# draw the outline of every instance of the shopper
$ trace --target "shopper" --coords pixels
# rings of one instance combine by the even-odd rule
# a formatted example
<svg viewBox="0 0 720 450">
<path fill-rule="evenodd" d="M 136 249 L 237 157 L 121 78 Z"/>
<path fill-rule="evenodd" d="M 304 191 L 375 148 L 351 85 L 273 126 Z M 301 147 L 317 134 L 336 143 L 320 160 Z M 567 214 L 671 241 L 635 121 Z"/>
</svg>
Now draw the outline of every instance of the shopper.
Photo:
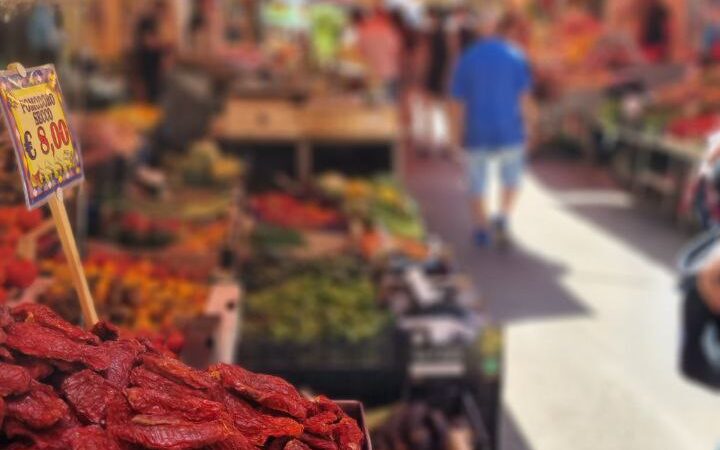
<svg viewBox="0 0 720 450">
<path fill-rule="evenodd" d="M 143 91 L 142 95 L 147 101 L 155 102 L 159 99 L 163 70 L 163 65 L 170 48 L 163 35 L 163 29 L 164 22 L 168 16 L 167 11 L 167 3 L 163 0 L 157 0 L 150 5 L 145 13 L 141 15 L 136 25 L 135 34 L 135 56 L 139 75 Z"/>
<path fill-rule="evenodd" d="M 466 6 L 460 6 L 455 11 L 453 15 L 453 24 L 452 28 L 454 32 L 454 40 L 453 44 L 456 54 L 461 54 L 473 44 L 474 44 L 477 38 L 477 27 L 474 16 L 470 8 Z"/>
<path fill-rule="evenodd" d="M 393 25 L 389 16 L 378 2 L 370 14 L 360 25 L 358 32 L 360 51 L 369 73 L 370 82 L 373 87 L 379 87 L 385 97 L 394 100 L 397 95 L 400 72 L 402 46 L 401 37 Z"/>
<path fill-rule="evenodd" d="M 509 218 L 519 189 L 524 163 L 528 134 L 525 127 L 524 112 L 528 105 L 532 77 L 528 62 L 523 52 L 507 41 L 499 27 L 501 13 L 499 8 L 487 7 L 478 15 L 480 40 L 461 55 L 452 79 L 451 93 L 454 100 L 451 109 L 451 120 L 454 127 L 455 149 L 465 149 L 457 153 L 469 174 L 470 186 L 476 229 L 474 235 L 475 242 L 481 246 L 488 246 L 494 237 L 499 245 L 508 245 Z M 491 236 L 485 198 L 487 189 L 489 166 L 493 161 L 499 163 L 502 183 L 502 195 L 499 213 L 492 222 L 495 236 Z"/>
<path fill-rule="evenodd" d="M 428 60 L 426 76 L 426 88 L 429 95 L 434 98 L 438 99 L 445 96 L 447 84 L 448 66 L 450 62 L 450 48 L 444 12 L 437 9 L 432 9 L 429 15 L 429 30 L 427 39 L 428 51 Z"/>
<path fill-rule="evenodd" d="M 46 4 L 39 4 L 33 7 L 29 17 L 27 26 L 28 42 L 33 63 L 38 65 L 52 63 L 57 63 L 59 58 L 63 41 L 62 14 L 58 5 L 53 6 Z"/>
<path fill-rule="evenodd" d="M 415 108 L 415 133 L 416 146 L 423 155 L 429 154 L 433 155 L 446 154 L 449 141 L 448 115 L 446 105 L 450 67 L 452 59 L 452 52 L 445 12 L 439 9 L 431 9 L 428 15 L 427 32 L 425 33 L 423 57 L 423 94 L 422 99 Z"/>
<path fill-rule="evenodd" d="M 666 61 L 670 55 L 670 20 L 671 16 L 668 7 L 664 4 L 663 0 L 645 0 L 645 4 L 643 9 L 640 33 L 640 44 L 647 60 L 654 63 Z"/>
</svg>

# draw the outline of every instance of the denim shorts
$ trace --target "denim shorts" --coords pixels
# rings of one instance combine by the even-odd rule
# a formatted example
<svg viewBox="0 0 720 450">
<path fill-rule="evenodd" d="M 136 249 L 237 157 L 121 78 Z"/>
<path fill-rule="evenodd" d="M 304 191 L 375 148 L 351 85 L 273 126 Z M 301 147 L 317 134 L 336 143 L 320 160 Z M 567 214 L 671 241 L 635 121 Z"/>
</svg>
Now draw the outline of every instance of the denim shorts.
<svg viewBox="0 0 720 450">
<path fill-rule="evenodd" d="M 503 188 L 510 189 L 516 189 L 520 184 L 524 170 L 525 162 L 525 152 L 523 146 L 510 146 L 499 148 L 489 148 L 473 149 L 466 152 L 466 161 L 470 184 L 470 190 L 472 194 L 479 195 L 485 194 L 488 182 L 488 175 L 492 164 L 497 164 L 499 167 L 500 177 Z"/>
</svg>

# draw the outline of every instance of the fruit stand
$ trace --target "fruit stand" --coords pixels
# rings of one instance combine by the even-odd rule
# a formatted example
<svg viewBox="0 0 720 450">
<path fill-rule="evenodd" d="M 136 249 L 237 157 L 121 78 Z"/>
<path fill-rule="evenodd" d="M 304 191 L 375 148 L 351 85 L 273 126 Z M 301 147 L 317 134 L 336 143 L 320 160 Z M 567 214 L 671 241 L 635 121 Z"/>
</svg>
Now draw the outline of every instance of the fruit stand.
<svg viewBox="0 0 720 450">
<path fill-rule="evenodd" d="M 682 208 L 683 193 L 696 174 L 702 160 L 708 135 L 717 129 L 720 119 L 716 114 L 720 90 L 716 71 L 710 70 L 698 74 L 688 70 L 683 81 L 673 84 L 662 84 L 648 90 L 643 90 L 636 86 L 618 86 L 610 92 L 599 112 L 596 126 L 599 132 L 603 154 L 610 156 L 615 174 L 638 195 L 658 198 L 661 210 L 679 222 L 686 223 L 695 221 Z"/>
</svg>

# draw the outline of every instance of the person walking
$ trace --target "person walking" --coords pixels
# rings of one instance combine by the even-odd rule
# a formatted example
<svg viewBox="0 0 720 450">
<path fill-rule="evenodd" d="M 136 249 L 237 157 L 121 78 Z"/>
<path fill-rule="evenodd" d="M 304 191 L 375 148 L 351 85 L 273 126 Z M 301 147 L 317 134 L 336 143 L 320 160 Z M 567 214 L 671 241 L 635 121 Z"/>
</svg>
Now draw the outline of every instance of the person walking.
<svg viewBox="0 0 720 450">
<path fill-rule="evenodd" d="M 363 20 L 358 29 L 358 44 L 361 55 L 368 70 L 371 85 L 375 88 L 379 88 L 384 98 L 391 100 L 395 100 L 397 96 L 398 86 L 401 70 L 402 39 L 383 7 L 381 2 L 376 0 L 371 12 L 368 17 Z"/>
<path fill-rule="evenodd" d="M 456 154 L 468 172 L 475 225 L 474 240 L 477 245 L 485 247 L 495 242 L 500 246 L 509 245 L 509 220 L 519 189 L 525 161 L 525 153 L 531 127 L 526 128 L 532 79 L 529 63 L 522 51 L 508 41 L 500 26 L 501 10 L 487 5 L 478 16 L 479 40 L 468 48 L 460 57 L 454 72 L 451 85 L 451 120 L 454 131 L 454 147 Z M 492 221 L 487 218 L 486 195 L 490 163 L 499 163 L 502 188 L 502 194 L 499 213 Z"/>
</svg>

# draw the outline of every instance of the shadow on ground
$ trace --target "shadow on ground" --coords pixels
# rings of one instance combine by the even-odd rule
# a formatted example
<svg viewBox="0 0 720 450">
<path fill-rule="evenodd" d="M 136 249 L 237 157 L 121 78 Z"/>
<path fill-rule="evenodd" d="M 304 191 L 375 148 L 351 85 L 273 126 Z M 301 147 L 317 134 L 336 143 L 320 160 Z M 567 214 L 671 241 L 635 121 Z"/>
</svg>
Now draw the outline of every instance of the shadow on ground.
<svg viewBox="0 0 720 450">
<path fill-rule="evenodd" d="M 555 193 L 564 208 L 598 226 L 641 254 L 674 271 L 679 252 L 690 239 L 691 235 L 679 229 L 668 216 L 657 211 L 650 205 L 634 199 L 613 180 L 606 168 L 594 166 L 581 161 L 538 160 L 531 165 L 533 174 L 543 187 Z M 610 201 L 605 204 L 595 201 L 590 201 L 585 204 L 581 201 L 563 202 L 563 196 L 592 191 L 602 191 L 614 198 L 621 196 L 626 198 L 626 202 L 616 202 Z"/>
<path fill-rule="evenodd" d="M 458 168 L 445 161 L 431 160 L 417 160 L 411 162 L 407 178 L 407 184 L 420 204 L 430 230 L 443 238 L 453 249 L 462 270 L 472 278 L 492 318 L 502 323 L 520 320 L 539 319 L 588 313 L 583 307 L 559 282 L 564 272 L 563 267 L 540 258 L 519 248 L 506 253 L 500 253 L 494 250 L 478 249 L 471 241 L 472 225 Z"/>
</svg>

